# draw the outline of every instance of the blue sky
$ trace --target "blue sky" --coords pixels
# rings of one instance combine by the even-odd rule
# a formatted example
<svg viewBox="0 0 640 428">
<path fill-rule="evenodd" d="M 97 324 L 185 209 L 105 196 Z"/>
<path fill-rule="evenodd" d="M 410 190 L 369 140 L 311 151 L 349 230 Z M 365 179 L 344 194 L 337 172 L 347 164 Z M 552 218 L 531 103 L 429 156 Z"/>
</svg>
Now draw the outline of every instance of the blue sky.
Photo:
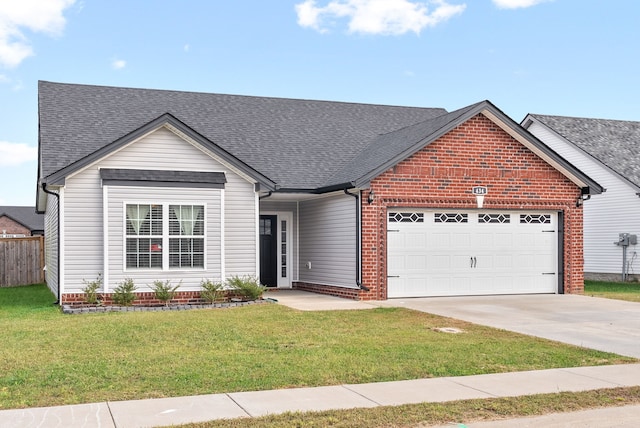
<svg viewBox="0 0 640 428">
<path fill-rule="evenodd" d="M 519 123 L 527 113 L 640 120 L 640 2 L 636 0 L 585 1 L 575 0 L 278 0 L 274 1 L 164 0 L 0 0 L 0 205 L 34 205 L 37 168 L 37 80 L 74 83 L 398 105 L 441 107 L 451 111 L 487 98 Z"/>
</svg>

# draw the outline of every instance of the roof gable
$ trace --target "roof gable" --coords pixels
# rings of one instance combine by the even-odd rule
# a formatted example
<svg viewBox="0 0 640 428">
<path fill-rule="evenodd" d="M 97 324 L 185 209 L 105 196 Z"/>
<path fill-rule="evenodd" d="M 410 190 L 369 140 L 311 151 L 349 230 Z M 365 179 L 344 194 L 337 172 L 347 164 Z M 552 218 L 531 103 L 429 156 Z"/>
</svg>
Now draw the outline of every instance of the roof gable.
<svg viewBox="0 0 640 428">
<path fill-rule="evenodd" d="M 559 116 L 529 114 L 523 121 L 524 126 L 528 127 L 530 121 L 535 121 L 557 135 L 565 141 L 576 147 L 636 187 L 640 189 L 640 163 L 638 159 L 638 147 L 640 143 L 640 122 Z"/>
<path fill-rule="evenodd" d="M 159 117 L 128 133 L 120 138 L 106 145 L 46 177 L 46 182 L 53 185 L 63 184 L 66 177 L 99 160 L 104 158 L 119 149 L 154 132 L 160 128 L 165 127 L 183 138 L 194 142 L 210 151 L 225 163 L 238 170 L 268 189 L 275 189 L 275 184 L 271 180 L 233 156 L 193 130 L 170 114 L 164 114 Z"/>
<path fill-rule="evenodd" d="M 482 114 L 533 152 L 555 168 L 581 188 L 588 188 L 591 193 L 601 193 L 604 189 L 511 119 L 489 101 L 483 101 L 423 122 L 379 136 L 357 156 L 352 159 L 333 179 L 337 181 L 346 180 L 350 175 L 354 183 L 358 187 L 366 185 L 370 180 L 402 161 L 478 114 Z"/>
</svg>

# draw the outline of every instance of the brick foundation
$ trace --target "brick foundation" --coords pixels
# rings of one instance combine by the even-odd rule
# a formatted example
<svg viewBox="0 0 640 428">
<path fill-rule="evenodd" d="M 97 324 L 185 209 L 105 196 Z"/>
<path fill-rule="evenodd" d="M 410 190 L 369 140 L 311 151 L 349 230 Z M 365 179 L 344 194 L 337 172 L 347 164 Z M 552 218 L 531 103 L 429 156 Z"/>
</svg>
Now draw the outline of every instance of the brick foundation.
<svg viewBox="0 0 640 428">
<path fill-rule="evenodd" d="M 202 303 L 205 301 L 200 296 L 200 291 L 192 291 L 190 292 L 176 292 L 175 298 L 171 300 L 170 304 L 195 304 Z M 148 306 L 161 305 L 165 303 L 156 298 L 154 292 L 135 292 L 136 298 L 133 303 L 134 306 Z M 70 293 L 61 295 L 61 304 L 66 305 L 80 305 L 86 303 L 84 293 Z M 113 305 L 112 293 L 105 294 L 99 293 L 99 298 L 104 305 Z"/>
<path fill-rule="evenodd" d="M 361 290 L 350 288 L 341 287 L 324 285 L 302 282 L 293 282 L 293 288 L 299 290 L 312 292 L 320 294 L 330 295 L 350 299 L 357 300 L 361 299 Z"/>
</svg>

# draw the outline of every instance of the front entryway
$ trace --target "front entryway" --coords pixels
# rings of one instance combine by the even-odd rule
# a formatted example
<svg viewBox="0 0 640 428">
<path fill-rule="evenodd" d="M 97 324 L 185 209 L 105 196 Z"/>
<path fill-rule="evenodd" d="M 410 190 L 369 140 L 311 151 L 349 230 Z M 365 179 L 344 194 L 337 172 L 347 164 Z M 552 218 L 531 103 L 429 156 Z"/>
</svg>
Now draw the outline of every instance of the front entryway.
<svg viewBox="0 0 640 428">
<path fill-rule="evenodd" d="M 491 211 L 446 209 L 438 210 L 411 209 L 398 209 L 388 211 L 388 228 L 387 273 L 388 297 L 411 297 L 542 293 L 555 293 L 558 288 L 557 250 L 558 246 L 558 215 L 554 212 Z"/>
<path fill-rule="evenodd" d="M 292 279 L 292 262 L 293 248 L 292 231 L 293 215 L 289 212 L 264 212 L 260 215 L 259 222 L 259 243 L 260 251 L 259 255 L 260 279 L 261 283 L 269 287 L 290 288 Z"/>
<path fill-rule="evenodd" d="M 273 215 L 261 215 L 259 221 L 260 251 L 260 279 L 262 284 L 268 287 L 277 287 L 277 216 Z"/>
</svg>

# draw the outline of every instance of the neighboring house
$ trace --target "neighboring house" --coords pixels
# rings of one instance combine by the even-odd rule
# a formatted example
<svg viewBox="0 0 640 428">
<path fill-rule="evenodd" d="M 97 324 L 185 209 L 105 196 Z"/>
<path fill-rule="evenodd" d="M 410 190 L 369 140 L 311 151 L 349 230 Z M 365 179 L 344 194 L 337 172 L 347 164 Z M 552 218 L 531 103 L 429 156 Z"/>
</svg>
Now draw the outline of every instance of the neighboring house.
<svg viewBox="0 0 640 428">
<path fill-rule="evenodd" d="M 62 303 L 82 300 L 83 282 L 102 274 L 106 294 L 128 277 L 134 280 L 145 299 L 153 280 L 182 281 L 182 296 L 198 297 L 201 279 L 223 280 L 234 275 L 256 275 L 266 286 L 301 289 L 358 299 L 446 295 L 581 292 L 583 288 L 581 199 L 604 191 L 600 185 L 560 157 L 486 100 L 450 113 L 436 109 L 80 85 L 39 82 L 39 184 L 36 207 L 46 215 L 48 283 Z M 473 190 L 484 197 L 482 209 Z"/>
<path fill-rule="evenodd" d="M 44 234 L 44 214 L 35 212 L 35 207 L 19 206 L 0 206 L 0 238 L 12 238 L 42 235 Z"/>
<path fill-rule="evenodd" d="M 555 151 L 606 188 L 606 193 L 585 203 L 584 208 L 584 243 L 585 277 L 589 279 L 621 280 L 623 271 L 623 246 L 619 245 L 620 234 L 640 235 L 640 136 L 640 122 L 528 114 L 522 122 L 523 126 Z M 626 249 L 626 262 L 625 271 L 630 279 L 640 274 L 640 261 L 636 255 L 640 249 L 637 245 L 630 244 Z"/>
</svg>

